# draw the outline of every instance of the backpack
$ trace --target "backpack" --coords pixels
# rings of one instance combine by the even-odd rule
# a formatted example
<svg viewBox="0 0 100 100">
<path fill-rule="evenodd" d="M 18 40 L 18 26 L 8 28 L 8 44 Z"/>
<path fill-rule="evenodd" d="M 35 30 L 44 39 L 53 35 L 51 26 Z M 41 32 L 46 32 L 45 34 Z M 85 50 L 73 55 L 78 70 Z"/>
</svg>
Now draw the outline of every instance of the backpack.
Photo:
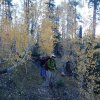
<svg viewBox="0 0 100 100">
<path fill-rule="evenodd" d="M 48 65 L 47 62 L 49 59 L 49 57 L 44 57 L 42 60 L 42 64 L 45 69 L 47 70 L 48 69 Z"/>
</svg>

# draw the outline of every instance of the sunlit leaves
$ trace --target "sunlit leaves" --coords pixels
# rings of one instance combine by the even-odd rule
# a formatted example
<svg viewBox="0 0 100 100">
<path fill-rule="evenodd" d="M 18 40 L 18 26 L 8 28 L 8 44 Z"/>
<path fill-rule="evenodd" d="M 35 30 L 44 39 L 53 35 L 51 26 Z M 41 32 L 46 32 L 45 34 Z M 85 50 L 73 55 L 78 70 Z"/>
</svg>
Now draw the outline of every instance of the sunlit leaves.
<svg viewBox="0 0 100 100">
<path fill-rule="evenodd" d="M 24 24 L 19 24 L 21 25 L 14 27 L 15 26 L 11 26 L 5 22 L 4 22 L 2 26 L 2 30 L 0 34 L 1 41 L 0 54 L 0 59 L 2 59 L 6 62 L 8 63 L 5 63 L 7 67 L 9 64 L 12 65 L 16 63 L 21 60 L 23 56 L 25 51 L 29 44 L 33 45 L 34 44 L 34 40 L 33 37 L 28 34 L 27 35 L 26 29 L 26 25 Z"/>
<path fill-rule="evenodd" d="M 42 23 L 42 26 L 40 30 L 41 33 L 40 38 L 40 46 L 42 50 L 42 52 L 44 52 L 48 54 L 52 53 L 53 49 L 53 40 L 54 42 L 53 35 L 54 35 L 52 31 L 52 24 L 53 26 L 52 22 L 47 19 L 44 19 Z"/>
</svg>

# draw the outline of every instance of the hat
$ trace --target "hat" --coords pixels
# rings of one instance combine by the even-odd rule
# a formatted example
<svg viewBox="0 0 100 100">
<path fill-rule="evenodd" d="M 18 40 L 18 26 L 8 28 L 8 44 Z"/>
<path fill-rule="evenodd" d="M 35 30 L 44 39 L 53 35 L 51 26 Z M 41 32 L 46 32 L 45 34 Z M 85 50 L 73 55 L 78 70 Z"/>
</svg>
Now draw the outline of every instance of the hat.
<svg viewBox="0 0 100 100">
<path fill-rule="evenodd" d="M 53 54 L 50 56 L 55 58 L 56 56 Z"/>
</svg>

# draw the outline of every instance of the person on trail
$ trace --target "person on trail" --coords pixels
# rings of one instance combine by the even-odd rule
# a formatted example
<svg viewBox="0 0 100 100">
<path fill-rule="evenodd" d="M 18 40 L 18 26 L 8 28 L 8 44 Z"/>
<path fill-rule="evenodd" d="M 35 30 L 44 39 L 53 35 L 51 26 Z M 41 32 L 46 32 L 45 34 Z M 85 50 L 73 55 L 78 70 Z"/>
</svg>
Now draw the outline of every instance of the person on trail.
<svg viewBox="0 0 100 100">
<path fill-rule="evenodd" d="M 46 68 L 47 79 L 46 77 L 47 86 L 51 84 L 49 83 L 52 83 L 53 78 L 54 80 L 55 72 L 56 68 L 57 70 L 56 66 L 55 55 L 51 55 L 51 56 L 46 63 L 47 69 Z"/>
<path fill-rule="evenodd" d="M 40 75 L 45 81 L 46 77 L 46 72 L 47 68 L 45 64 L 46 64 L 46 63 L 49 58 L 49 56 L 45 57 L 41 57 L 40 60 L 40 65 L 41 69 L 40 70 Z"/>
<path fill-rule="evenodd" d="M 66 68 L 66 72 L 68 76 L 72 76 L 71 63 L 72 62 L 68 61 L 66 63 L 65 70 Z"/>
</svg>

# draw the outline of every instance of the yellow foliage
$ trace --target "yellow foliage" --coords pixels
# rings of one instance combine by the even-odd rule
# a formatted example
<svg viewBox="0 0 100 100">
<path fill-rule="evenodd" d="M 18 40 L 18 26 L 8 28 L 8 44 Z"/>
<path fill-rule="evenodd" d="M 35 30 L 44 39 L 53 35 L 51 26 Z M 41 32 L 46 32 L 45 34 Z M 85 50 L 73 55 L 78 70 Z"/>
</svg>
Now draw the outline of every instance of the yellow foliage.
<svg viewBox="0 0 100 100">
<path fill-rule="evenodd" d="M 10 25 L 6 24 L 5 23 L 2 29 L 2 32 L 0 34 L 2 45 L 0 48 L 0 58 L 2 58 L 11 63 L 14 64 L 16 61 L 17 59 L 17 61 L 20 60 L 24 52 L 28 46 L 28 44 L 33 44 L 34 42 L 34 41 L 33 37 L 27 34 L 25 25 L 23 24 L 19 25 L 21 26 L 11 27 Z M 16 49 L 16 52 L 12 52 L 12 47 L 14 44 L 14 48 Z M 19 55 L 16 55 L 17 52 Z"/>
<path fill-rule="evenodd" d="M 52 31 L 52 22 L 47 19 L 44 19 L 42 23 L 42 26 L 40 30 L 41 34 L 40 39 L 40 45 L 42 52 L 44 52 L 48 54 L 52 53 L 53 49 L 53 44 L 54 38 L 53 37 L 54 33 Z"/>
</svg>

